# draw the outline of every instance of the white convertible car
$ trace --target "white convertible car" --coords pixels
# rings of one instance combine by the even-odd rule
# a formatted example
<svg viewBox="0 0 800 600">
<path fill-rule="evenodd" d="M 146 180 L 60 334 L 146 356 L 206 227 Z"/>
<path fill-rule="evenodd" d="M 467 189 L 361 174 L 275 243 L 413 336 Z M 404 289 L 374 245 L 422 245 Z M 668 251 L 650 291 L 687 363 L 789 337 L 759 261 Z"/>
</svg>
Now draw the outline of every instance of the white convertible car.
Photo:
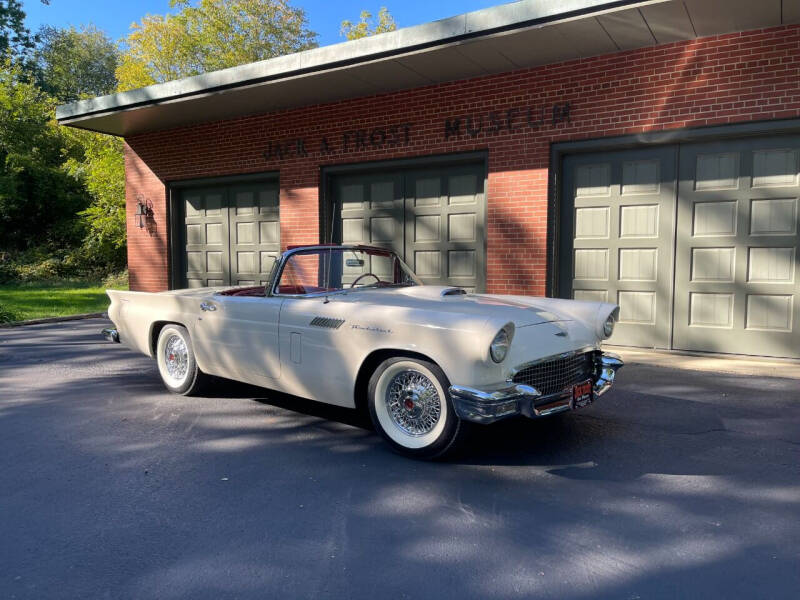
<svg viewBox="0 0 800 600">
<path fill-rule="evenodd" d="M 321 245 L 291 248 L 275 263 L 267 286 L 244 288 L 202 288 L 150 293 L 109 290 L 109 315 L 116 328 L 102 331 L 107 340 L 120 341 L 156 359 L 163 382 L 170 391 L 181 394 L 197 394 L 209 376 L 220 376 L 335 405 L 367 410 L 376 428 L 394 449 L 407 455 L 431 459 L 446 453 L 463 434 L 465 421 L 484 424 L 515 415 L 541 417 L 586 406 L 609 389 L 622 362 L 617 356 L 601 351 L 601 341 L 611 336 L 618 313 L 617 305 L 557 299 L 467 293 L 461 288 L 423 285 L 395 253 L 377 247 Z"/>
</svg>

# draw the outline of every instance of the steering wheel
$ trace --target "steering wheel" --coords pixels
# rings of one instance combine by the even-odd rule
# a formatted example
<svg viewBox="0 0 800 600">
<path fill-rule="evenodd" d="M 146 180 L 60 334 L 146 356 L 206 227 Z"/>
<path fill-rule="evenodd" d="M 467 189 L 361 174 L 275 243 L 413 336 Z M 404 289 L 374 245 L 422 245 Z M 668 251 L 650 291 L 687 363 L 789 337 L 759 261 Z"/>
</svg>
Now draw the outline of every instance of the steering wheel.
<svg viewBox="0 0 800 600">
<path fill-rule="evenodd" d="M 381 282 L 380 278 L 374 274 L 370 272 L 361 275 L 356 278 L 351 284 L 351 288 L 354 288 L 357 283 L 362 279 L 365 277 L 370 276 L 374 278 L 375 278 L 376 282 L 379 283 Z"/>
</svg>

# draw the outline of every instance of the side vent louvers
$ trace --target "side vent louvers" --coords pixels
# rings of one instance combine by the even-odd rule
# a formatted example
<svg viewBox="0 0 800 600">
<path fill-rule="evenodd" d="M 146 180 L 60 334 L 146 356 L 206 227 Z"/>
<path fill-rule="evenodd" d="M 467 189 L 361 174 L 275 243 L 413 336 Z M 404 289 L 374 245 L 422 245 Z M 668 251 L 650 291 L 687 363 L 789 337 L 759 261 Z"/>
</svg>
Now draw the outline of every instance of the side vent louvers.
<svg viewBox="0 0 800 600">
<path fill-rule="evenodd" d="M 328 318 L 322 317 L 316 317 L 311 320 L 310 325 L 311 326 L 319 327 L 323 328 L 338 329 L 345 321 L 342 319 Z"/>
</svg>

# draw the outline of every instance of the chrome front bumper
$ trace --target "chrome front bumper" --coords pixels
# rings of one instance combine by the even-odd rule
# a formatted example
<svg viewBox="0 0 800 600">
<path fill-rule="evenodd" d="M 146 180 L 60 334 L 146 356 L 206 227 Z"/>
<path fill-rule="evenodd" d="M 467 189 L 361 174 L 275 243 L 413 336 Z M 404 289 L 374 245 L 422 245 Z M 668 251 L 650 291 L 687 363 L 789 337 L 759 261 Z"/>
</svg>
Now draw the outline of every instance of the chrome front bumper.
<svg viewBox="0 0 800 600">
<path fill-rule="evenodd" d="M 516 415 L 523 415 L 530 418 L 542 417 L 574 409 L 571 389 L 545 396 L 531 386 L 506 382 L 497 386 L 480 389 L 452 384 L 449 390 L 456 411 L 460 418 L 477 423 L 488 424 L 500 419 Z M 612 386 L 616 373 L 624 364 L 620 357 L 612 353 L 604 353 L 596 355 L 594 373 L 592 377 L 594 398 L 601 396 Z"/>
</svg>

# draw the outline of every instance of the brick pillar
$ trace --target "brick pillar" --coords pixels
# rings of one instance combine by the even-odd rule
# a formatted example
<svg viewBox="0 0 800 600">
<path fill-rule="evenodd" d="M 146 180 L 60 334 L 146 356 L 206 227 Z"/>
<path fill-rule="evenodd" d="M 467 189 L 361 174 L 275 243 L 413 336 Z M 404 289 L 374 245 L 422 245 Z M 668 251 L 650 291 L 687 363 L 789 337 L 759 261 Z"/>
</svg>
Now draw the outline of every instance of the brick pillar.
<svg viewBox="0 0 800 600">
<path fill-rule="evenodd" d="M 125 191 L 126 195 L 128 262 L 131 290 L 156 292 L 169 289 L 169 241 L 167 197 L 166 187 L 147 165 L 129 145 L 125 144 L 124 150 L 126 181 Z M 138 200 L 144 200 L 152 209 L 152 214 L 147 218 L 146 227 L 139 229 L 136 213 Z"/>
</svg>

